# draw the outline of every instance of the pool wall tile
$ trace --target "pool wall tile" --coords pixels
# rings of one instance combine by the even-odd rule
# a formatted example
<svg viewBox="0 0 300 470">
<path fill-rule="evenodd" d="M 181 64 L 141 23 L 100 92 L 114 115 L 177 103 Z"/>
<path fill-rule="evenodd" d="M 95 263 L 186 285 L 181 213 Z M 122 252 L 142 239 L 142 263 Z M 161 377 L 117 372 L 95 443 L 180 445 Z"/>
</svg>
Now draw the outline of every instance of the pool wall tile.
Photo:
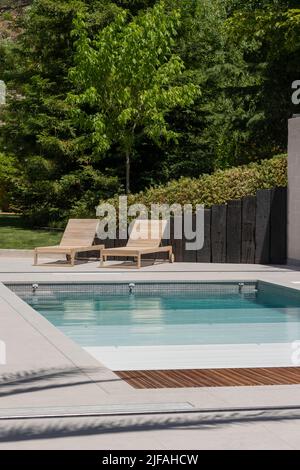
<svg viewBox="0 0 300 470">
<path fill-rule="evenodd" d="M 186 293 L 196 293 L 208 295 L 230 295 L 239 293 L 250 294 L 256 292 L 256 282 L 244 281 L 246 282 L 187 282 L 159 282 L 155 283 L 151 282 L 115 283 L 43 283 L 36 284 L 28 283 L 6 283 L 7 287 L 24 299 L 34 294 L 38 296 L 63 293 L 82 294 L 124 295 L 128 295 L 130 291 L 136 295 L 168 295 L 172 294 L 177 295 L 182 295 Z"/>
</svg>

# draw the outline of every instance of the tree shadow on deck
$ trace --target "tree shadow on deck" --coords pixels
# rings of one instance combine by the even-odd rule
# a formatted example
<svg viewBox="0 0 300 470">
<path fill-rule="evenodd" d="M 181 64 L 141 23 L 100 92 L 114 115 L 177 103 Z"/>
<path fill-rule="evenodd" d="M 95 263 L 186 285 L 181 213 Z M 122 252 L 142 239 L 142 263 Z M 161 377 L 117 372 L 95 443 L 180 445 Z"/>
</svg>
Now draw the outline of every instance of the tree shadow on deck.
<svg viewBox="0 0 300 470">
<path fill-rule="evenodd" d="M 0 420 L 0 442 L 11 442 L 44 439 L 52 439 L 57 438 L 86 436 L 121 433 L 173 430 L 206 430 L 218 428 L 223 428 L 228 425 L 238 424 L 264 423 L 277 421 L 296 420 L 300 419 L 300 409 L 296 412 L 294 411 L 284 415 L 282 411 L 274 410 L 263 411 L 252 414 L 248 412 L 231 412 L 209 413 L 161 416 L 138 416 L 86 418 L 82 417 L 74 419 L 75 418 L 29 419 L 16 421 L 6 420 Z"/>
<path fill-rule="evenodd" d="M 123 380 L 116 376 L 115 379 L 108 379 L 103 376 L 103 379 L 95 380 L 88 375 L 91 374 L 101 374 L 102 370 L 98 367 L 79 368 L 73 367 L 75 368 L 61 368 L 41 369 L 25 371 L 21 371 L 0 376 L 0 398 L 18 394 L 30 393 L 45 390 L 70 387 L 91 384 L 100 384 L 106 382 L 119 382 Z M 107 372 L 107 370 L 103 370 L 103 374 Z"/>
</svg>

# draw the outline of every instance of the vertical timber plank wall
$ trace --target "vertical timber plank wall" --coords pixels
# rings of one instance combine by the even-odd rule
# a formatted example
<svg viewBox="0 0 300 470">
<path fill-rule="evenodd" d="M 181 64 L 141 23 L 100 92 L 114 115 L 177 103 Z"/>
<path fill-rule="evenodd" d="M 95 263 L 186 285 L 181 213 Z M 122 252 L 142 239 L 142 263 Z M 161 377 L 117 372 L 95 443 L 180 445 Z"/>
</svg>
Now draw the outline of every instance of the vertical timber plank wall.
<svg viewBox="0 0 300 470">
<path fill-rule="evenodd" d="M 193 263 L 197 262 L 197 250 L 186 250 L 184 245 L 183 250 L 183 261 L 186 262 L 193 262 Z M 196 214 L 193 214 L 192 217 L 192 229 L 194 233 L 196 229 Z M 195 238 L 192 240 L 188 240 L 189 243 L 191 243 L 195 242 Z M 184 230 L 184 225 L 183 228 Z"/>
<path fill-rule="evenodd" d="M 241 259 L 241 263 L 255 263 L 255 233 L 256 211 L 256 196 L 250 196 L 248 197 L 244 197 L 242 201 L 242 240 Z"/>
<path fill-rule="evenodd" d="M 241 263 L 241 255 L 242 233 L 242 200 L 234 200 L 228 202 L 227 211 L 227 236 L 226 263 Z"/>
<path fill-rule="evenodd" d="M 270 262 L 270 224 L 271 206 L 271 202 L 272 190 L 259 190 L 256 195 L 256 227 L 255 240 L 256 248 L 255 259 L 255 263 L 265 264 Z"/>
<path fill-rule="evenodd" d="M 186 243 L 194 240 L 185 240 L 184 233 L 184 220 L 179 217 L 171 218 L 170 225 L 170 239 L 163 241 L 163 245 L 172 244 L 176 262 L 221 263 L 242 263 L 285 264 L 287 256 L 287 188 L 277 188 L 272 190 L 259 190 L 255 196 L 246 197 L 241 200 L 234 200 L 222 205 L 215 205 L 204 210 L 204 247 L 199 250 L 186 250 Z M 107 246 L 117 247 L 126 245 L 127 240 L 96 240 L 97 245 L 103 243 Z M 183 239 L 175 238 L 174 233 L 176 223 L 182 230 Z M 162 258 L 161 255 L 154 256 L 150 255 L 145 258 Z M 193 216 L 193 231 L 196 227 L 195 215 Z M 300 226 L 297 239 L 300 240 Z M 94 252 L 93 256 L 98 256 L 99 252 Z M 92 256 L 91 252 L 83 255 Z M 289 243 L 292 238 L 289 232 Z M 300 155 L 299 157 L 299 172 L 300 170 Z"/>
<path fill-rule="evenodd" d="M 202 249 L 197 251 L 197 262 L 210 263 L 212 260 L 211 239 L 211 209 L 205 209 L 204 216 L 204 245 Z"/>
<path fill-rule="evenodd" d="M 285 262 L 287 255 L 286 251 L 287 239 L 287 194 L 285 189 L 281 188 L 277 188 L 272 191 L 271 202 L 271 209 L 270 224 L 271 228 L 270 233 L 270 264 L 282 264 Z"/>
<path fill-rule="evenodd" d="M 211 211 L 211 235 L 212 257 L 212 263 L 226 263 L 226 225 L 227 205 L 213 205 Z"/>
<path fill-rule="evenodd" d="M 181 217 L 173 217 L 171 220 L 171 244 L 173 248 L 173 252 L 175 257 L 175 261 L 178 262 L 183 262 L 183 258 L 185 249 L 185 243 L 184 236 L 181 240 L 176 238 L 175 237 L 175 229 L 177 226 L 177 230 L 180 230 L 180 226 L 181 224 L 182 235 L 183 233 L 183 218 Z"/>
<path fill-rule="evenodd" d="M 268 264 L 285 264 L 287 257 L 287 188 L 277 188 L 272 190 L 259 190 L 255 196 L 246 197 L 242 200 L 229 201 L 227 205 L 219 206 L 214 206 L 210 209 L 205 209 L 205 241 L 203 249 L 197 252 L 197 262 L 255 263 Z"/>
</svg>

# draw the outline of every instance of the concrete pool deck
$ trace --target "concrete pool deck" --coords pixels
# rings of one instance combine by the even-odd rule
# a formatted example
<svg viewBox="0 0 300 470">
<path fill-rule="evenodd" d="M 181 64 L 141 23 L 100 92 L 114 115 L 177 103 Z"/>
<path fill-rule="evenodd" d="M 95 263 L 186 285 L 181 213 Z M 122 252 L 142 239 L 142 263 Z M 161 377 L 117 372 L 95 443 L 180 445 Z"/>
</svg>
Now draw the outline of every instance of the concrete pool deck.
<svg viewBox="0 0 300 470">
<path fill-rule="evenodd" d="M 130 449 L 143 448 L 154 449 L 173 448 L 177 449 L 194 448 L 300 448 L 300 437 L 296 430 L 300 422 L 300 385 L 276 386 L 135 390 L 66 337 L 6 287 L 0 283 L 0 340 L 5 341 L 7 352 L 7 364 L 0 366 L 0 449 L 17 448 L 61 448 Z M 30 259 L 0 256 L 0 282 L 57 282 L 180 281 L 219 281 L 260 280 L 274 283 L 300 290 L 300 272 L 297 268 L 250 265 L 219 265 L 179 263 L 150 265 L 141 270 L 118 268 L 98 269 L 98 263 L 77 264 L 73 269 L 60 266 L 32 267 Z M 274 407 L 297 407 L 284 415 Z M 260 409 L 250 411 L 248 407 Z M 261 408 L 272 407 L 266 411 Z"/>
</svg>

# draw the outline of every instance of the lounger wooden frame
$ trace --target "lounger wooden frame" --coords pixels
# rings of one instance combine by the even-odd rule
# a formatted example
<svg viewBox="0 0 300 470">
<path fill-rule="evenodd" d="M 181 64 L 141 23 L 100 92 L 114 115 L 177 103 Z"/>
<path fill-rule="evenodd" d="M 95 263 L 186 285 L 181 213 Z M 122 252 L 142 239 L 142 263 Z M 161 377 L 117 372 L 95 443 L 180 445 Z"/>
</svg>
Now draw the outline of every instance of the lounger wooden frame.
<svg viewBox="0 0 300 470">
<path fill-rule="evenodd" d="M 169 262 L 174 262 L 174 258 L 172 246 L 160 246 L 163 235 L 167 225 L 167 220 L 136 220 L 126 246 L 124 247 L 102 249 L 100 267 L 104 267 L 104 264 L 107 260 L 107 256 L 120 257 L 134 257 L 137 261 L 137 268 L 141 268 L 141 259 L 142 255 L 156 253 L 168 253 Z M 132 233 L 138 233 L 141 238 L 132 237 Z"/>
<path fill-rule="evenodd" d="M 34 249 L 34 265 L 38 265 L 38 254 L 64 254 L 70 258 L 69 266 L 74 266 L 76 254 L 82 252 L 99 251 L 99 257 L 101 260 L 101 252 L 105 245 L 93 245 L 99 222 L 99 219 L 71 219 L 69 220 L 62 238 L 60 244 L 56 246 L 40 247 Z"/>
</svg>

